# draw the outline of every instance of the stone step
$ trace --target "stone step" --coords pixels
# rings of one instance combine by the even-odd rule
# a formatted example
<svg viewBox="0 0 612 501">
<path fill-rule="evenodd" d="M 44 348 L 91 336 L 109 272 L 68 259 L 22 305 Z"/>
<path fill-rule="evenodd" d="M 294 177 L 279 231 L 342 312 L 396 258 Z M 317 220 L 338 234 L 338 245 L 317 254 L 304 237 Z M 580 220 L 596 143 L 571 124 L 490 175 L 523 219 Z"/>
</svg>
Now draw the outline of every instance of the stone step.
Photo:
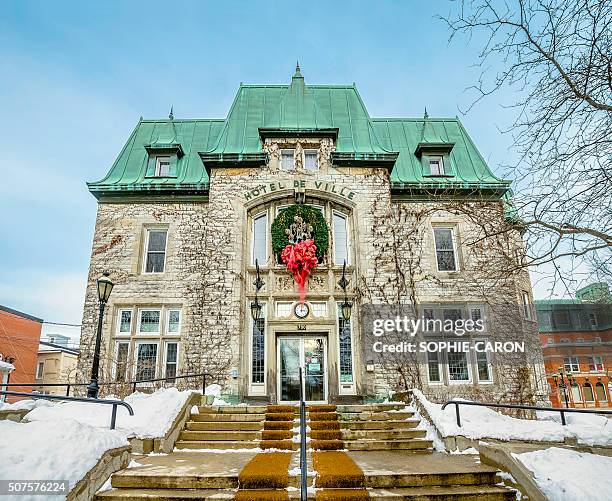
<svg viewBox="0 0 612 501">
<path fill-rule="evenodd" d="M 241 414 L 265 414 L 267 410 L 267 406 L 256 406 L 239 405 L 235 406 L 202 406 L 198 407 L 200 413 L 218 413 Z"/>
<path fill-rule="evenodd" d="M 175 489 L 184 492 L 189 489 L 236 489 L 238 486 L 238 473 L 221 476 L 217 474 L 183 475 L 157 475 L 133 473 L 129 475 L 123 473 L 131 471 L 128 469 L 113 475 L 111 478 L 112 487 L 116 489 L 124 489 L 132 492 L 136 489 Z"/>
<path fill-rule="evenodd" d="M 342 430 L 342 440 L 373 440 L 371 439 L 380 440 L 392 440 L 401 439 L 424 438 L 426 435 L 426 430 L 418 429 L 393 429 L 389 430 Z"/>
<path fill-rule="evenodd" d="M 376 412 L 396 410 L 401 410 L 405 408 L 407 404 L 399 403 L 401 404 L 389 403 L 385 404 L 369 404 L 347 405 L 336 405 L 336 412 Z"/>
<path fill-rule="evenodd" d="M 162 489 L 130 488 L 128 489 L 113 489 L 97 494 L 94 499 L 104 501 L 122 501 L 134 499 L 141 499 L 149 501 L 186 501 L 195 499 L 202 500 L 233 500 L 235 496 L 235 490 L 231 489 Z"/>
<path fill-rule="evenodd" d="M 494 486 L 498 480 L 496 471 L 477 472 L 466 470 L 467 471 L 447 472 L 411 472 L 393 473 L 388 471 L 380 472 L 373 472 L 365 473 L 365 486 L 374 489 L 391 489 L 421 487 L 476 486 Z"/>
<path fill-rule="evenodd" d="M 259 431 L 199 431 L 186 430 L 181 432 L 179 437 L 179 441 L 243 441 L 260 440 L 262 435 L 263 434 Z"/>
<path fill-rule="evenodd" d="M 399 420 L 411 418 L 414 416 L 414 412 L 406 411 L 390 411 L 372 412 L 367 411 L 363 412 L 346 412 L 338 413 L 340 420 L 360 420 L 364 421 L 373 420 Z"/>
<path fill-rule="evenodd" d="M 261 431 L 264 427 L 263 422 L 259 421 L 249 422 L 251 421 L 203 421 L 199 422 L 193 421 L 189 421 L 186 425 L 186 429 L 192 431 Z"/>
<path fill-rule="evenodd" d="M 486 501 L 497 501 L 514 500 L 516 495 L 514 491 L 503 487 L 489 485 L 477 486 L 438 486 L 416 487 L 389 489 L 368 489 L 369 499 L 381 501 L 390 500 L 394 501 L 405 500 L 463 501 L 473 500 Z M 351 489 L 336 489 L 332 491 L 337 494 L 343 494 L 348 497 L 344 499 L 350 499 Z"/>
<path fill-rule="evenodd" d="M 238 422 L 242 421 L 255 422 L 262 422 L 265 418 L 265 414 L 247 413 L 201 413 L 199 414 L 191 414 L 190 420 L 200 422 L 208 422 L 206 421 L 221 422 L 235 421 Z"/>
<path fill-rule="evenodd" d="M 351 451 L 365 451 L 388 450 L 427 450 L 433 447 L 432 441 L 420 438 L 413 438 L 415 439 L 397 440 L 390 439 L 388 440 L 369 440 L 365 439 L 355 440 L 349 440 L 344 442 L 345 448 Z"/>
<path fill-rule="evenodd" d="M 343 421 L 340 425 L 342 429 L 357 430 L 379 430 L 400 429 L 415 428 L 419 425 L 420 421 L 419 419 L 406 419 L 404 420 L 387 420 L 365 421 Z"/>
<path fill-rule="evenodd" d="M 178 440 L 175 445 L 175 449 L 181 450 L 182 449 L 213 449 L 222 450 L 251 449 L 259 448 L 259 440 L 249 441 L 237 441 L 221 440 L 217 441 L 189 440 Z"/>
</svg>

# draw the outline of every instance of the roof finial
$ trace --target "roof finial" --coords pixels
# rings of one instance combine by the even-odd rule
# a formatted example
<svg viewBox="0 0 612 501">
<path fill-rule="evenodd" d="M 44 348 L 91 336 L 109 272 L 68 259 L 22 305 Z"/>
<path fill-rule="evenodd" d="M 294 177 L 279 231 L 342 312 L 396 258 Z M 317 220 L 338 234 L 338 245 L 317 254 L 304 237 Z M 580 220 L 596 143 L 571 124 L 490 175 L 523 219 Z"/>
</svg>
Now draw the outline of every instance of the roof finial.
<svg viewBox="0 0 612 501">
<path fill-rule="evenodd" d="M 429 116 L 428 115 L 427 109 L 425 106 L 424 113 L 424 119 L 428 119 Z"/>
<path fill-rule="evenodd" d="M 169 119 L 172 120 L 174 119 L 173 110 L 173 106 L 171 106 L 171 109 L 169 115 Z"/>
<path fill-rule="evenodd" d="M 300 68 L 299 61 L 297 61 L 296 64 L 295 75 L 294 73 L 293 78 L 303 78 L 301 74 L 301 70 Z"/>
</svg>

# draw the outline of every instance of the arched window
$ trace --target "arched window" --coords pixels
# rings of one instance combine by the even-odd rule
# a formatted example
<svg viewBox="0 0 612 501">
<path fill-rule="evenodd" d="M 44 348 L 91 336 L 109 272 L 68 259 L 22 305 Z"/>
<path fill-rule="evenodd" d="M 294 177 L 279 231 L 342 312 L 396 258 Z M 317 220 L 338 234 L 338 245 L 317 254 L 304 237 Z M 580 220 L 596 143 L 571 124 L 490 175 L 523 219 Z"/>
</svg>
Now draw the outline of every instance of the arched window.
<svg viewBox="0 0 612 501">
<path fill-rule="evenodd" d="M 607 400 L 607 396 L 606 392 L 605 387 L 600 381 L 596 385 L 596 391 L 597 399 L 601 402 L 606 402 Z"/>
<path fill-rule="evenodd" d="M 586 402 L 594 402 L 594 395 L 592 386 L 589 382 L 585 382 L 583 386 L 583 388 L 584 398 Z"/>
</svg>

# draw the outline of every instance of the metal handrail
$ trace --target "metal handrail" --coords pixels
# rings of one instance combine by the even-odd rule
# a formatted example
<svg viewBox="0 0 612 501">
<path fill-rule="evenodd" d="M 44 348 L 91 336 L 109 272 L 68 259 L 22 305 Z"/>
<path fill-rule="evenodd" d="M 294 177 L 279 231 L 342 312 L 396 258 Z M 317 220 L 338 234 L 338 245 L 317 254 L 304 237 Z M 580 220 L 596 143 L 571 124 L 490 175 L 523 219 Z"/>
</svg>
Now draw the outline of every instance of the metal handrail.
<svg viewBox="0 0 612 501">
<path fill-rule="evenodd" d="M 306 448 L 306 416 L 304 394 L 304 384 L 303 369 L 301 366 L 299 370 L 300 382 L 300 458 L 301 480 L 301 486 L 300 497 L 301 501 L 307 501 L 307 471 Z"/>
<path fill-rule="evenodd" d="M 459 405 L 467 405 L 485 407 L 532 410 L 540 410 L 550 412 L 559 412 L 561 416 L 562 425 L 566 425 L 565 413 L 570 412 L 579 413 L 602 414 L 612 414 L 612 410 L 597 410 L 568 408 L 560 408 L 537 406 L 513 404 L 506 404 L 486 403 L 466 401 L 460 401 L 452 400 L 444 403 L 441 409 L 444 410 L 449 405 L 455 405 L 456 419 L 457 425 L 461 428 L 461 422 L 459 409 Z"/>
<path fill-rule="evenodd" d="M 133 409 L 128 403 L 122 401 L 116 400 L 79 397 L 37 394 L 38 393 L 17 392 L 0 390 L 0 395 L 15 396 L 27 397 L 35 399 L 57 400 L 66 401 L 104 404 L 108 405 L 112 405 L 111 423 L 110 428 L 111 430 L 115 429 L 116 421 L 117 406 L 122 406 L 126 408 L 131 416 L 135 415 Z"/>
<path fill-rule="evenodd" d="M 124 384 L 132 386 L 133 392 L 135 392 L 137 384 L 162 381 L 169 381 L 179 379 L 202 377 L 202 393 L 205 394 L 207 377 L 213 377 L 213 375 L 208 373 L 200 373 L 198 374 L 194 374 L 180 375 L 172 377 L 160 378 L 147 380 L 119 381 L 98 383 L 99 386 L 120 385 Z M 17 387 L 28 387 L 32 388 L 37 387 L 66 387 L 66 396 L 69 396 L 72 387 L 86 387 L 90 385 L 90 383 L 8 383 L 4 384 L 0 384 L 0 388 Z"/>
</svg>

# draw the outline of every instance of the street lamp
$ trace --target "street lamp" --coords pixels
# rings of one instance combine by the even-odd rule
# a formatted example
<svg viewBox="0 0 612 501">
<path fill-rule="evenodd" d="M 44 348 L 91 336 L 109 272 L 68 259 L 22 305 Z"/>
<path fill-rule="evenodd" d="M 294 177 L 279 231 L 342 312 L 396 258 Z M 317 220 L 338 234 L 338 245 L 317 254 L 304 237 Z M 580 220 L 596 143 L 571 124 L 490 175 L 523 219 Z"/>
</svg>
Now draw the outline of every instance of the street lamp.
<svg viewBox="0 0 612 501">
<path fill-rule="evenodd" d="M 114 284 L 109 277 L 109 272 L 104 272 L 102 277 L 97 280 L 97 286 L 99 302 L 99 313 L 96 340 L 95 342 L 94 355 L 91 376 L 91 380 L 88 386 L 88 398 L 97 398 L 99 390 L 98 381 L 102 328 L 104 309 L 112 291 Z"/>
<path fill-rule="evenodd" d="M 558 369 L 558 374 L 553 374 L 552 378 L 554 382 L 558 388 L 562 389 L 566 408 L 569 408 L 567 390 L 568 384 L 570 385 L 573 384 L 574 380 L 573 376 L 570 374 L 566 374 L 562 365 Z"/>
</svg>

